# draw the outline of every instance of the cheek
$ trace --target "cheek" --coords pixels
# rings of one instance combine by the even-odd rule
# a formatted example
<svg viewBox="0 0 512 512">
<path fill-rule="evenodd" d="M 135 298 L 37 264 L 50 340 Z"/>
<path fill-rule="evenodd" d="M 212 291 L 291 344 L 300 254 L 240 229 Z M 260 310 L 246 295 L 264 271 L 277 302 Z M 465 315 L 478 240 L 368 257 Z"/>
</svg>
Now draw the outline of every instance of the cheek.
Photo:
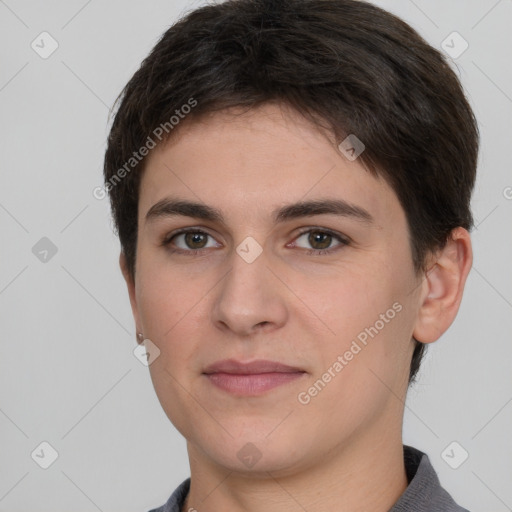
<svg viewBox="0 0 512 512">
<path fill-rule="evenodd" d="M 407 320 L 400 316 L 404 310 L 398 311 L 401 305 L 396 301 L 390 304 L 387 300 L 372 305 L 371 310 L 367 302 L 353 300 L 347 303 L 347 309 L 338 316 L 338 323 L 334 322 L 337 336 L 327 335 L 319 340 L 317 360 L 321 360 L 307 385 L 302 389 L 301 404 L 309 400 L 308 405 L 300 405 L 308 418 L 320 417 L 325 419 L 323 431 L 344 432 L 345 436 L 371 423 L 390 407 L 399 407 L 400 403 L 394 396 L 400 396 L 408 370 L 410 355 L 404 349 L 407 345 L 406 333 Z M 386 320 L 380 318 L 381 312 Z"/>
<path fill-rule="evenodd" d="M 205 303 L 201 301 L 206 296 L 207 289 L 203 292 L 199 280 L 192 285 L 189 280 L 175 273 L 155 272 L 141 272 L 140 277 L 144 284 L 141 290 L 139 307 L 145 335 L 157 345 L 160 351 L 159 355 L 149 367 L 150 374 L 156 394 L 167 416 L 177 429 L 185 436 L 190 434 L 190 417 L 199 418 L 205 413 L 190 396 L 194 394 L 192 378 L 197 370 L 205 339 Z"/>
<path fill-rule="evenodd" d="M 393 275 L 389 270 L 385 272 L 381 271 L 384 267 L 375 265 L 372 269 L 368 267 L 365 271 L 348 273 L 323 286 L 324 293 L 319 293 L 320 288 L 313 287 L 311 282 L 305 282 L 301 289 L 301 293 L 308 298 L 307 304 L 317 313 L 319 319 L 314 319 L 322 334 L 315 346 L 317 363 L 315 378 L 321 378 L 329 369 L 336 374 L 336 384 L 329 387 L 336 388 L 343 395 L 343 399 L 351 402 L 350 396 L 365 396 L 370 400 L 376 391 L 374 387 L 383 387 L 379 378 L 393 386 L 399 382 L 409 363 L 410 351 L 410 335 L 412 331 L 411 299 L 407 294 L 407 285 L 401 277 Z M 297 315 L 305 332 L 311 331 L 311 324 L 305 325 L 311 320 L 303 315 Z"/>
<path fill-rule="evenodd" d="M 209 310 L 211 305 L 208 299 L 213 285 L 210 279 L 199 276 L 195 277 L 155 261 L 151 262 L 141 264 L 139 276 L 140 282 L 138 303 L 145 336 L 151 339 L 158 347 L 160 351 L 159 357 L 151 364 L 150 369 L 155 389 L 160 399 L 168 401 L 170 406 L 174 406 L 183 388 L 189 388 L 190 380 L 199 370 L 200 364 L 204 359 L 205 343 L 208 339 L 208 327 L 211 316 Z M 187 401 L 191 398 L 184 395 L 183 400 Z"/>
<path fill-rule="evenodd" d="M 294 291 L 299 299 L 297 306 L 302 308 L 305 303 L 309 309 L 308 321 L 314 312 L 319 327 L 325 334 L 325 342 L 334 346 L 350 340 L 379 318 L 379 314 L 385 312 L 393 303 L 393 292 L 389 282 L 377 282 L 373 268 L 360 268 L 340 269 L 329 275 L 320 277 L 302 276 L 294 282 Z M 297 319 L 301 319 L 302 315 L 297 315 Z"/>
<path fill-rule="evenodd" d="M 158 260 L 147 258 L 144 262 L 141 257 L 141 264 L 137 274 L 139 280 L 137 302 L 145 332 L 154 337 L 154 341 L 166 342 L 173 337 L 181 323 L 186 323 L 188 318 L 195 310 L 209 290 L 206 282 L 198 278 L 192 279 L 183 271 L 179 272 Z"/>
</svg>

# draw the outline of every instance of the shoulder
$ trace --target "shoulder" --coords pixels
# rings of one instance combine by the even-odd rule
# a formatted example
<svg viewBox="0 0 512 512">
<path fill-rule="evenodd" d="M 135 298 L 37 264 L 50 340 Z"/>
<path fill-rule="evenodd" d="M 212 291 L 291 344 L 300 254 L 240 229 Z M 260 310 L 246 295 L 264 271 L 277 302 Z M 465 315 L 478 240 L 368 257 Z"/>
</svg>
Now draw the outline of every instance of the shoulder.
<svg viewBox="0 0 512 512">
<path fill-rule="evenodd" d="M 180 484 L 171 495 L 166 503 L 160 507 L 151 510 L 148 512 L 180 512 L 186 497 L 189 491 L 190 485 L 190 476 Z"/>
<path fill-rule="evenodd" d="M 414 447 L 404 445 L 404 461 L 409 482 L 407 489 L 390 511 L 391 512 L 470 512 L 457 504 L 450 495 L 441 485 L 438 477 L 427 455 Z"/>
</svg>

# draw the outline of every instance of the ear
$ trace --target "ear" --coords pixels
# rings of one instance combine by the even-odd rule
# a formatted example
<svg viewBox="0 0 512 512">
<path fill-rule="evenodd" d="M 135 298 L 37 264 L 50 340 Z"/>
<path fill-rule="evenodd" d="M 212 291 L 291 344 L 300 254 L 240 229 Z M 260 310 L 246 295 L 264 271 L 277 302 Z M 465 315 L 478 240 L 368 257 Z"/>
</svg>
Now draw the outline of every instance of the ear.
<svg viewBox="0 0 512 512">
<path fill-rule="evenodd" d="M 458 311 L 462 298 L 465 282 L 471 268 L 473 259 L 471 240 L 468 231 L 461 227 L 453 229 L 444 248 L 438 251 L 433 258 L 433 262 L 423 279 L 421 298 L 413 336 L 417 340 L 424 343 L 430 343 L 435 341 L 447 330 L 454 320 Z"/>
<path fill-rule="evenodd" d="M 121 250 L 119 261 L 120 266 L 122 273 L 127 285 L 129 297 L 130 302 L 133 316 L 135 321 L 136 331 L 138 333 L 143 331 L 140 326 L 138 310 L 135 291 L 135 285 L 134 280 L 130 274 L 128 269 L 127 261 L 125 255 Z M 142 341 L 138 339 L 138 336 L 136 336 L 137 342 L 141 345 Z"/>
</svg>

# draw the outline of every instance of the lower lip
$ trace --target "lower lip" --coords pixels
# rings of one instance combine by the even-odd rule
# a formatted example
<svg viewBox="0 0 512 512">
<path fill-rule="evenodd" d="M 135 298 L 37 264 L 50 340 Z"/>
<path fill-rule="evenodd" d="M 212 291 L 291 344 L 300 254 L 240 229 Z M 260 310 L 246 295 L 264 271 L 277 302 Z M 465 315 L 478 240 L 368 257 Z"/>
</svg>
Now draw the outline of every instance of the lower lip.
<svg viewBox="0 0 512 512">
<path fill-rule="evenodd" d="M 305 375 L 305 372 L 282 373 L 274 373 L 252 374 L 248 375 L 220 373 L 206 374 L 210 382 L 219 388 L 236 395 L 255 396 L 269 390 L 288 383 L 297 379 Z"/>
</svg>

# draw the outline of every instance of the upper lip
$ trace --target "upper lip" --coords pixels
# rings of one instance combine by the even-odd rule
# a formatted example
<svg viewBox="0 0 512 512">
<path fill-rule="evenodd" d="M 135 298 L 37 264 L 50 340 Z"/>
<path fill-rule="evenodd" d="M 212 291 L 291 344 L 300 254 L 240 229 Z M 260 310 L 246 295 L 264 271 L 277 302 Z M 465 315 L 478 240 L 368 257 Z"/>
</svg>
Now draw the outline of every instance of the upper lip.
<svg viewBox="0 0 512 512">
<path fill-rule="evenodd" d="M 246 363 L 232 359 L 227 359 L 218 361 L 208 366 L 203 373 L 208 374 L 218 373 L 239 374 L 246 375 L 250 374 L 273 373 L 284 373 L 305 372 L 302 369 L 277 362 L 268 360 L 256 360 Z"/>
</svg>

